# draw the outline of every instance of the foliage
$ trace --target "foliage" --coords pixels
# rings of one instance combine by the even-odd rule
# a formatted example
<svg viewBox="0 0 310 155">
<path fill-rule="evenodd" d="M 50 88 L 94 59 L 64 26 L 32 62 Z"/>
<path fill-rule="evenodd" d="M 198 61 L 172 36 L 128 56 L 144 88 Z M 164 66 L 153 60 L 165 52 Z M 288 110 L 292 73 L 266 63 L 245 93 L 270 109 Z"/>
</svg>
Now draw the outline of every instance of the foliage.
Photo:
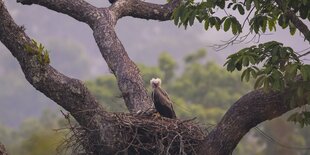
<svg viewBox="0 0 310 155">
<path fill-rule="evenodd" d="M 31 44 L 27 45 L 25 45 L 25 51 L 31 54 L 34 54 L 38 62 L 42 65 L 49 64 L 50 62 L 50 60 L 48 52 L 42 44 L 37 42 L 34 40 L 32 40 Z"/>
<path fill-rule="evenodd" d="M 158 61 L 159 61 L 159 68 L 164 74 L 163 79 L 165 80 L 162 82 L 169 82 L 174 76 L 174 70 L 176 69 L 177 65 L 175 61 L 168 53 L 165 52 L 161 54 Z"/>
<path fill-rule="evenodd" d="M 3 127 L 5 126 L 0 126 L 0 136 L 1 140 L 5 143 L 8 150 L 9 154 L 16 155 L 24 154 L 27 155 L 43 155 L 41 154 L 47 155 L 62 154 L 61 150 L 58 151 L 58 147 L 64 142 L 64 138 L 68 131 L 61 131 L 57 132 L 53 130 L 65 127 L 60 124 L 62 120 L 53 113 L 46 110 L 40 119 L 31 119 L 25 120 L 19 129 L 10 129 Z"/>
<path fill-rule="evenodd" d="M 222 29 L 226 32 L 231 29 L 232 33 L 236 35 L 242 33 L 247 20 L 250 27 L 250 31 L 257 34 L 262 32 L 265 33 L 268 25 L 269 31 L 276 31 L 276 22 L 284 29 L 289 28 L 291 34 L 294 35 L 296 31 L 296 26 L 290 21 L 288 17 L 287 10 L 293 10 L 294 13 L 298 13 L 302 19 L 306 20 L 310 20 L 310 14 L 308 10 L 310 5 L 310 0 L 282 0 L 282 6 L 277 6 L 274 0 L 263 1 L 257 0 L 214 0 L 202 1 L 197 3 L 193 0 L 186 0 L 176 9 L 174 10 L 172 18 L 173 18 L 175 24 L 179 26 L 183 25 L 185 28 L 189 25 L 192 26 L 196 18 L 200 23 L 204 22 L 205 29 L 216 27 L 216 31 Z M 235 15 L 241 15 L 246 16 L 246 19 L 241 23 Z M 217 15 L 219 11 L 223 11 L 224 16 L 221 17 Z M 254 15 L 251 14 L 254 10 Z"/>
<path fill-rule="evenodd" d="M 268 31 L 276 31 L 278 25 L 283 29 L 288 28 L 291 35 L 295 35 L 297 28 L 296 21 L 293 21 L 292 15 L 299 19 L 301 23 L 310 21 L 310 0 L 269 0 L 265 1 L 257 0 L 212 0 L 197 2 L 193 0 L 185 0 L 173 13 L 172 18 L 177 26 L 184 26 L 186 29 L 188 25 L 193 26 L 195 19 L 201 23 L 203 22 L 206 30 L 214 27 L 218 31 L 222 29 L 226 32 L 230 30 L 235 36 L 228 44 L 233 44 L 240 34 L 245 31 L 250 31 L 244 36 L 245 38 L 250 34 L 259 35 Z M 252 77 L 255 81 L 254 89 L 263 88 L 264 92 L 275 91 L 281 91 L 288 90 L 290 93 L 285 100 L 292 107 L 300 106 L 304 103 L 310 104 L 310 64 L 304 64 L 300 59 L 304 55 L 300 55 L 290 47 L 287 47 L 276 41 L 271 41 L 242 49 L 228 57 L 226 62 L 227 70 L 231 72 L 237 70 L 242 71 L 241 80 L 249 81 Z M 309 125 L 310 116 L 308 111 L 302 111 L 304 112 L 292 114 L 288 120 L 298 123 L 302 126 Z M 310 33 L 304 35 L 304 40 L 310 40 Z M 246 30 L 246 24 L 248 24 L 248 30 Z M 302 81 L 295 79 L 302 78 Z M 241 15 L 245 18 L 240 18 Z"/>
</svg>

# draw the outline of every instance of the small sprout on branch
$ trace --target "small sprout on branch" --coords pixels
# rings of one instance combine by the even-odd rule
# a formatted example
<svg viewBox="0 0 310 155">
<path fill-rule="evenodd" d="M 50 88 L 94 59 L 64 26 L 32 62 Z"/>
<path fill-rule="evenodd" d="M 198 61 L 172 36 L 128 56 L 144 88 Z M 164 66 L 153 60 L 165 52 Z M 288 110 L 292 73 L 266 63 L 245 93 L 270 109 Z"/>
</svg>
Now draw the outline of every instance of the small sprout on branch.
<svg viewBox="0 0 310 155">
<path fill-rule="evenodd" d="M 45 65 L 50 63 L 49 53 L 48 52 L 42 44 L 37 42 L 33 39 L 32 40 L 30 44 L 26 44 L 24 48 L 25 51 L 30 54 L 34 54 L 36 58 L 41 65 Z"/>
</svg>

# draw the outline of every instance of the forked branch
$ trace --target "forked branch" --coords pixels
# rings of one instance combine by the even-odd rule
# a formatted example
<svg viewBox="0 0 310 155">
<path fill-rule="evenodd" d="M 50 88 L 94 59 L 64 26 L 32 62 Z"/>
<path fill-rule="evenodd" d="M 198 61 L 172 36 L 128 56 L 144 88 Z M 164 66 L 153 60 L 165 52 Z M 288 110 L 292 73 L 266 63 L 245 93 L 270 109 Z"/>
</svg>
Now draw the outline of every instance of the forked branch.
<svg viewBox="0 0 310 155">
<path fill-rule="evenodd" d="M 12 54 L 18 61 L 27 80 L 31 84 L 38 90 L 54 101 L 72 114 L 75 118 L 81 125 L 85 127 L 89 127 L 89 122 L 91 118 L 95 115 L 97 111 L 103 112 L 104 111 L 99 105 L 99 104 L 80 80 L 70 78 L 60 73 L 48 64 L 42 64 L 36 59 L 37 55 L 29 52 L 24 47 L 31 45 L 32 41 L 27 35 L 22 28 L 15 23 L 4 5 L 3 0 L 0 0 L 0 40 L 9 50 Z"/>
</svg>

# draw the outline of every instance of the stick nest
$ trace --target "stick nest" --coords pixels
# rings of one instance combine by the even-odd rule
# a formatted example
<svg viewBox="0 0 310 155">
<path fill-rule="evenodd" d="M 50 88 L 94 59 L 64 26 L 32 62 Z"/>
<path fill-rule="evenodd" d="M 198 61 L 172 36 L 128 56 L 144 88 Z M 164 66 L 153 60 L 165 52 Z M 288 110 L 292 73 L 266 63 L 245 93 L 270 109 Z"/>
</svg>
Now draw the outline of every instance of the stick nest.
<svg viewBox="0 0 310 155">
<path fill-rule="evenodd" d="M 195 119 L 189 120 L 169 119 L 157 116 L 143 116 L 120 113 L 109 114 L 109 117 L 103 116 L 104 120 L 100 120 L 101 126 L 96 130 L 91 130 L 76 126 L 70 125 L 71 135 L 65 142 L 62 148 L 71 148 L 73 154 L 144 154 L 154 154 L 158 155 L 165 154 L 197 154 L 200 145 L 207 134 L 207 130 L 201 127 L 203 126 L 193 120 Z"/>
</svg>

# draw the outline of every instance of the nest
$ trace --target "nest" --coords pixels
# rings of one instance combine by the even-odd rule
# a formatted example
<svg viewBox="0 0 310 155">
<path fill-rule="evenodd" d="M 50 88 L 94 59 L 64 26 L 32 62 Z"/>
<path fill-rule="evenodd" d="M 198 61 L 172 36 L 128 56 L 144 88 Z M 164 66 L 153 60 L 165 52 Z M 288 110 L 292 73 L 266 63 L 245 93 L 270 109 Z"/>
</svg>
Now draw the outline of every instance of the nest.
<svg viewBox="0 0 310 155">
<path fill-rule="evenodd" d="M 62 148 L 69 148 L 72 150 L 72 154 L 149 154 L 192 154 L 197 154 L 200 145 L 207 134 L 207 130 L 202 128 L 202 126 L 193 119 L 189 120 L 169 119 L 157 116 L 141 116 L 121 113 L 113 114 L 109 114 L 109 117 L 105 117 L 103 125 L 97 130 L 90 130 L 77 126 L 70 125 L 71 135 L 65 142 Z M 109 127 L 105 125 L 109 123 Z"/>
</svg>

